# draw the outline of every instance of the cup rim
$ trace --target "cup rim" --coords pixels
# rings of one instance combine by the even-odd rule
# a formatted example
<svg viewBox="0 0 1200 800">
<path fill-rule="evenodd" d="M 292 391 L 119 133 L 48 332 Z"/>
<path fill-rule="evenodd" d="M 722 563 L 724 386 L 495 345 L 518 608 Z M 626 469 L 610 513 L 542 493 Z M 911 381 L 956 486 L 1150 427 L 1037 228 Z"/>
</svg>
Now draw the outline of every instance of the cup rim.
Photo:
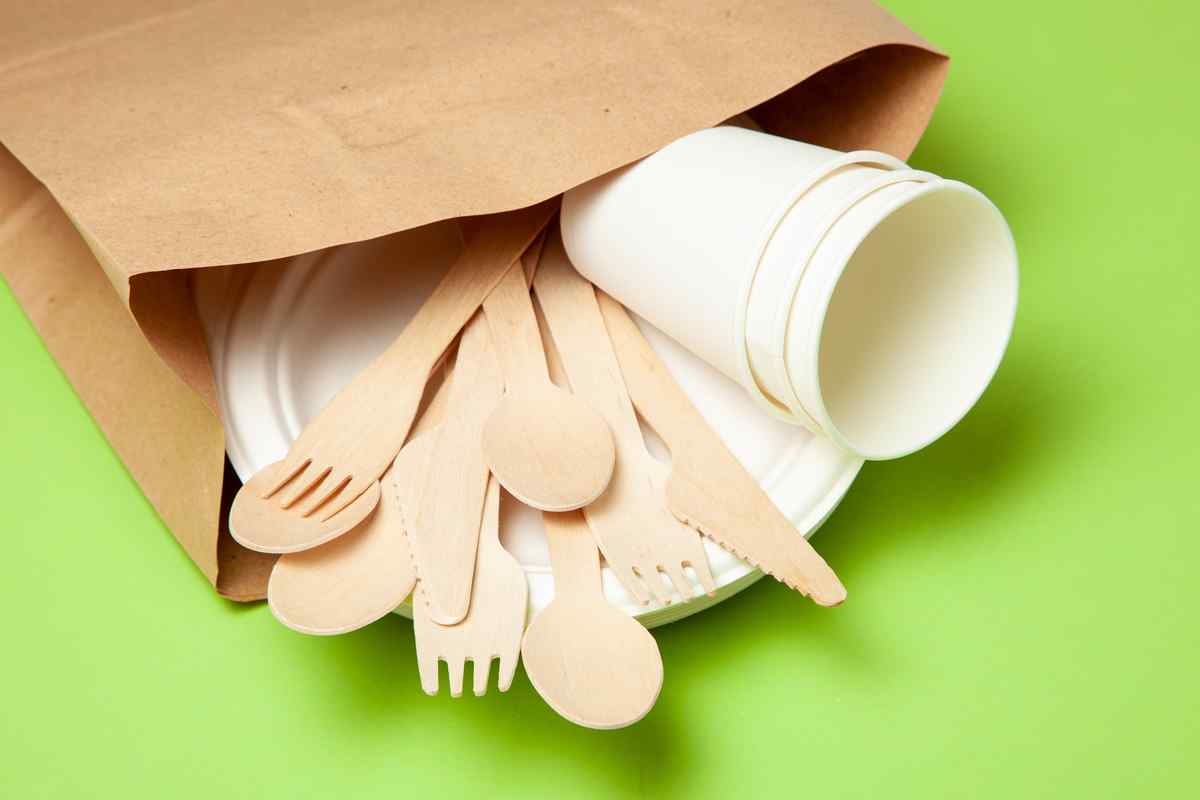
<svg viewBox="0 0 1200 800">
<path fill-rule="evenodd" d="M 1015 324 L 1020 284 L 1018 252 L 1012 231 L 999 209 L 988 197 L 976 188 L 957 180 L 940 179 L 920 186 L 915 191 L 897 198 L 884 207 L 880 214 L 849 243 L 844 255 L 838 254 L 835 274 L 820 289 L 821 295 L 817 305 L 817 312 L 809 320 L 809 340 L 817 343 L 803 357 L 810 362 L 805 365 L 812 375 L 819 407 L 814 415 L 822 421 L 822 429 L 838 446 L 867 460 L 890 460 L 914 453 L 933 443 L 961 421 L 976 404 L 997 372 L 1010 343 Z M 915 445 L 898 449 L 870 452 L 851 444 L 834 423 L 824 403 L 820 381 L 819 358 L 822 347 L 825 321 L 833 295 L 845 270 L 863 242 L 886 220 L 899 210 L 921 198 L 939 192 L 961 192 L 984 204 L 993 211 L 1001 222 L 1013 284 L 1010 307 L 1006 315 L 1007 323 L 1002 342 L 989 366 L 987 379 L 969 397 L 962 410 Z M 790 367 L 791 357 L 784 360 Z"/>
<path fill-rule="evenodd" d="M 795 390 L 787 356 L 786 342 L 792 314 L 801 283 L 816 252 L 839 221 L 856 206 L 872 195 L 888 187 L 903 183 L 914 183 L 919 190 L 923 186 L 944 182 L 941 177 L 926 171 L 907 168 L 887 172 L 857 191 L 828 213 L 821 223 L 813 228 L 813 234 L 794 262 L 788 282 L 776 308 L 771 339 L 784 343 L 775 367 L 779 371 L 780 383 L 789 394 L 783 401 L 790 407 L 798 409 L 820 426 L 819 417 L 805 406 Z"/>
<path fill-rule="evenodd" d="M 799 424 L 814 432 L 821 432 L 818 423 L 802 407 L 799 412 L 768 394 L 759 383 L 751 367 L 749 348 L 746 340 L 748 307 L 751 291 L 766 249 L 779 227 L 798 202 L 815 186 L 836 170 L 848 166 L 864 166 L 881 168 L 888 172 L 906 170 L 908 166 L 899 159 L 880 151 L 858 150 L 840 154 L 809 174 L 793 188 L 766 221 L 750 257 L 754 261 L 742 272 L 745 276 L 740 291 L 734 319 L 734 335 L 736 358 L 743 385 L 761 408 L 774 417 L 790 424 Z"/>
</svg>

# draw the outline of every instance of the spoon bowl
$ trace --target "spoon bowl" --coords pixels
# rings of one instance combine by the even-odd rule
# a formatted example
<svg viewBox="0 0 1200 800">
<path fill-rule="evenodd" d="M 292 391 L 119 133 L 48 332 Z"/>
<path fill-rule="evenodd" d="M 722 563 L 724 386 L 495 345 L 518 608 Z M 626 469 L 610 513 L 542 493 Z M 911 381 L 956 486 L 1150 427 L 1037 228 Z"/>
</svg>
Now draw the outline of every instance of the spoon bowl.
<svg viewBox="0 0 1200 800">
<path fill-rule="evenodd" d="M 575 724 L 596 729 L 614 729 L 628 726 L 642 719 L 655 704 L 663 683 L 663 666 L 657 645 L 652 635 L 630 616 L 604 604 L 589 605 L 586 609 L 572 608 L 570 603 L 553 603 L 537 616 L 526 631 L 522 652 L 526 672 L 533 686 L 552 709 Z M 586 637 L 578 634 L 580 613 L 589 615 Z"/>
<path fill-rule="evenodd" d="M 605 491 L 612 476 L 615 454 L 613 437 L 603 418 L 584 401 L 548 382 L 527 384 L 521 393 L 504 395 L 486 422 L 483 434 L 484 453 L 499 482 L 517 499 L 542 511 L 563 512 L 587 506 Z"/>
<path fill-rule="evenodd" d="M 543 518 L 555 581 L 555 595 L 550 605 L 533 619 L 526 630 L 520 651 L 530 682 L 551 708 L 574 724 L 597 729 L 621 728 L 637 722 L 651 710 L 660 692 L 663 679 L 662 658 L 654 638 L 640 623 L 608 604 L 602 590 L 598 549 L 583 515 L 578 511 L 564 514 L 543 513 Z"/>
</svg>

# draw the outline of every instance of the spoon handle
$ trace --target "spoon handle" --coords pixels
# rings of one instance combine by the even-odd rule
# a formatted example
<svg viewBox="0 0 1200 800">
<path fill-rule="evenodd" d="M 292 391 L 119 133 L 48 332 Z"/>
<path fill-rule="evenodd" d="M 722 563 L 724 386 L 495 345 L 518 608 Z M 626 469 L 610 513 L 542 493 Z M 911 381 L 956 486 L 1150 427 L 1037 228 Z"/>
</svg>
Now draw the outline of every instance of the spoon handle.
<svg viewBox="0 0 1200 800">
<path fill-rule="evenodd" d="M 543 518 L 553 574 L 556 599 L 567 601 L 574 599 L 592 599 L 603 596 L 602 591 L 599 551 L 594 541 L 592 533 L 582 513 L 578 511 L 556 513 L 543 511 Z"/>
<path fill-rule="evenodd" d="M 583 600 L 590 599 L 597 595 L 603 599 L 600 566 L 600 552 L 593 532 L 582 511 L 559 512 L 546 512 L 542 514 L 550 556 L 556 597 L 566 601 L 572 598 Z M 546 322 L 543 312 L 535 314 L 539 328 L 539 335 L 544 335 L 546 357 L 549 376 L 554 384 L 565 389 L 569 384 L 559 355 L 545 328 Z"/>
<path fill-rule="evenodd" d="M 610 485 L 599 501 L 584 508 L 585 516 L 609 565 L 634 597 L 645 604 L 651 594 L 665 605 L 672 601 L 670 590 L 661 577 L 665 575 L 683 599 L 696 593 L 683 568 L 691 566 L 706 593 L 716 589 L 699 534 L 670 515 L 657 475 L 662 468 L 648 451 L 597 302 L 595 288 L 571 266 L 558 233 L 550 231 L 535 280 L 535 291 L 549 330 L 546 352 L 555 352 L 568 377 L 572 391 L 597 409 L 612 431 L 616 447 L 616 466 Z"/>
<path fill-rule="evenodd" d="M 493 337 L 508 389 L 512 390 L 514 386 L 547 381 L 548 375 L 543 347 L 522 264 L 518 261 L 505 275 L 484 301 L 483 306 Z"/>
<path fill-rule="evenodd" d="M 645 452 L 645 444 L 632 402 L 626 390 L 619 364 L 608 337 L 597 303 L 594 287 L 574 269 L 567 259 L 559 237 L 556 233 L 549 240 L 534 280 L 534 288 L 549 327 L 551 337 L 573 393 L 589 402 L 605 419 L 612 431 L 619 452 L 629 464 Z"/>
</svg>

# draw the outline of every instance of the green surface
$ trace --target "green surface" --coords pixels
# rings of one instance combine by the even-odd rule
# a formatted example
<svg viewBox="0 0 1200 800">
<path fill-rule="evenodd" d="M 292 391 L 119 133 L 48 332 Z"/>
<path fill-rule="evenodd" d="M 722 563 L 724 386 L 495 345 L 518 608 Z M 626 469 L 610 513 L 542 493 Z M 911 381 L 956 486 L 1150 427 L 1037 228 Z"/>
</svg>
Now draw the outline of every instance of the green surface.
<svg viewBox="0 0 1200 800">
<path fill-rule="evenodd" d="M 1022 254 L 1022 304 L 1012 349 L 993 387 L 961 426 L 930 449 L 902 461 L 870 465 L 816 542 L 851 590 L 846 606 L 825 612 L 767 581 L 690 621 L 657 632 L 667 670 L 664 692 L 651 716 L 629 731 L 598 733 L 575 728 L 548 711 L 521 674 L 509 694 L 457 700 L 420 694 L 410 624 L 395 618 L 335 640 L 302 637 L 276 624 L 265 607 L 238 607 L 212 594 L 114 456 L 5 288 L 0 290 L 1 503 L 6 519 L 2 595 L 7 622 L 0 659 L 0 797 L 301 797 L 510 796 L 787 797 L 1183 797 L 1197 792 L 1200 520 L 1199 323 L 1197 101 L 1199 15 L 1186 3 L 1141 3 L 1114 13 L 1101 4 L 905 2 L 887 5 L 956 58 L 940 109 L 913 163 L 979 186 L 1009 215 Z"/>
</svg>

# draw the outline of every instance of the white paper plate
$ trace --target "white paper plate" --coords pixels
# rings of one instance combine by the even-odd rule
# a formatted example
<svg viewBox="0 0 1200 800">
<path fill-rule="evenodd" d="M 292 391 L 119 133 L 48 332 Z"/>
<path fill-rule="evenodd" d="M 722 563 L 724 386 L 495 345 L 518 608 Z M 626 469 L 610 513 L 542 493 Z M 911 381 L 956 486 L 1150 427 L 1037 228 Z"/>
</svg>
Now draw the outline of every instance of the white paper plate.
<svg viewBox="0 0 1200 800">
<path fill-rule="evenodd" d="M 440 223 L 384 239 L 347 245 L 246 269 L 207 269 L 195 274 L 196 297 L 209 342 L 231 463 L 243 481 L 267 464 L 282 458 L 303 427 L 354 376 L 387 347 L 432 290 L 461 247 L 456 224 Z M 799 530 L 797 535 L 810 536 L 836 507 L 863 463 L 822 438 L 769 417 L 735 384 L 644 321 L 637 320 L 648 340 L 706 419 Z M 608 600 L 651 627 L 698 612 L 755 582 L 762 574 L 705 538 L 704 543 L 719 590 L 716 595 L 662 606 L 636 604 L 606 567 L 603 578 Z M 553 581 L 539 515 L 506 496 L 502 505 L 502 543 L 523 565 L 529 580 L 531 612 L 542 610 L 553 596 Z M 670 458 L 662 444 L 647 430 L 648 445 L 657 457 Z M 410 616 L 410 606 L 397 611 Z"/>
</svg>

